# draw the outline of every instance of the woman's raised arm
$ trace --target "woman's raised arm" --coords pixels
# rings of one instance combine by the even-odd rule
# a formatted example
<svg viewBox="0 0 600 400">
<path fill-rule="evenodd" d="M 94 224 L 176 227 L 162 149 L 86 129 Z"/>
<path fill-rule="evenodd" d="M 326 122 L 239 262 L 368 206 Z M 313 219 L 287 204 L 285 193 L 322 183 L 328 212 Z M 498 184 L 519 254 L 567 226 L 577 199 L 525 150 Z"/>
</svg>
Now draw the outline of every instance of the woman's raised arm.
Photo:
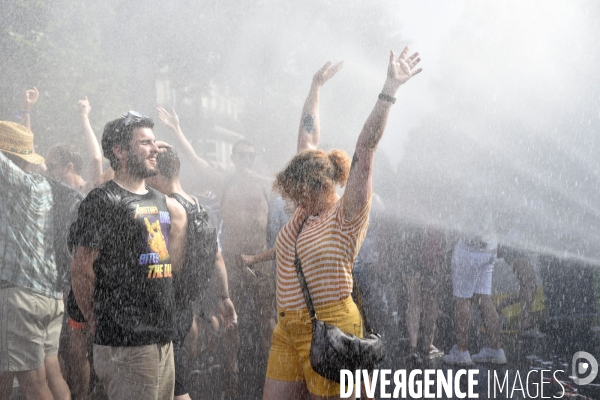
<svg viewBox="0 0 600 400">
<path fill-rule="evenodd" d="M 343 61 L 332 66 L 332 62 L 327 62 L 322 68 L 317 71 L 313 77 L 311 87 L 303 108 L 300 123 L 298 138 L 297 153 L 310 149 L 317 149 L 320 137 L 319 106 L 319 98 L 320 90 L 324 83 L 339 71 L 343 65 Z"/>
<path fill-rule="evenodd" d="M 385 129 L 391 108 L 396 100 L 395 96 L 399 87 L 415 75 L 421 72 L 422 68 L 414 69 L 420 60 L 419 54 L 415 53 L 407 58 L 408 48 L 407 46 L 396 60 L 394 51 L 391 51 L 386 80 L 375 106 L 364 125 L 357 142 L 353 158 L 349 177 L 344 195 L 344 216 L 347 220 L 351 220 L 370 197 L 372 188 L 372 174 L 374 155 L 376 149 Z"/>
</svg>

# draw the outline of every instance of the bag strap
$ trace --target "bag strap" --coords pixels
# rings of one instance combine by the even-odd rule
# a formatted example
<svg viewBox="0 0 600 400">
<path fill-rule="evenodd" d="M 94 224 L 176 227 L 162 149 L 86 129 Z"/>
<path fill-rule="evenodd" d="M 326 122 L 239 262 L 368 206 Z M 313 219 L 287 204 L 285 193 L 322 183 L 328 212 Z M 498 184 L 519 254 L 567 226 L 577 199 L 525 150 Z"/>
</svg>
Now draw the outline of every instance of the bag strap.
<svg viewBox="0 0 600 400">
<path fill-rule="evenodd" d="M 198 200 L 196 196 L 190 195 L 190 196 L 194 201 L 196 203 L 189 202 L 186 198 L 181 195 L 177 193 L 172 193 L 168 195 L 168 196 L 175 199 L 176 200 L 189 212 L 197 211 L 200 212 L 205 211 Z"/>
<path fill-rule="evenodd" d="M 314 307 L 310 293 L 308 289 L 305 277 L 303 273 L 301 263 L 297 251 L 297 242 L 300 234 L 309 216 L 305 217 L 300 226 L 294 245 L 295 255 L 294 264 L 296 271 L 308 310 L 311 321 L 318 319 Z M 364 328 L 367 334 L 373 333 L 373 331 L 368 323 L 365 311 L 364 310 L 362 301 L 356 281 L 354 277 L 354 269 L 352 269 L 353 283 L 353 289 L 356 293 L 357 297 L 357 305 L 363 321 Z"/>
<path fill-rule="evenodd" d="M 314 307 L 311 296 L 308 289 L 305 277 L 303 273 L 300 260 L 297 251 L 297 242 L 300 234 L 309 216 L 305 217 L 300 226 L 294 245 L 295 255 L 294 264 L 300 284 L 305 300 L 308 309 L 309 315 L 311 320 L 316 320 L 317 316 Z"/>
<path fill-rule="evenodd" d="M 364 331 L 365 329 L 366 334 L 370 334 L 373 333 L 373 330 L 369 324 L 367 318 L 366 313 L 363 306 L 362 298 L 360 294 L 359 290 L 354 274 L 354 269 L 352 269 L 353 281 L 353 290 L 355 291 L 357 299 L 357 305 L 363 321 Z"/>
</svg>

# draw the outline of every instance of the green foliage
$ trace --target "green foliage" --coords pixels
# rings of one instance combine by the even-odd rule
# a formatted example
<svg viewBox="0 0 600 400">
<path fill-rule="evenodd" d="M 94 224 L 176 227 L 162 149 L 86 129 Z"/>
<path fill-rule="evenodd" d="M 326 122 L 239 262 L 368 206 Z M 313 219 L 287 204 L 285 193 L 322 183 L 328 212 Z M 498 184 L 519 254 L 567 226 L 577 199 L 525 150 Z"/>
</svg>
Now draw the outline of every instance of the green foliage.
<svg viewBox="0 0 600 400">
<path fill-rule="evenodd" d="M 110 49 L 103 46 L 102 39 L 106 27 L 110 25 L 111 7 L 103 2 L 75 2 L 68 0 L 51 1 L 37 0 L 32 1 L 8 2 L 8 11 L 0 16 L 0 44 L 3 56 L 0 61 L 3 78 L 0 84 L 0 92 L 4 94 L 0 100 L 0 119 L 11 119 L 14 111 L 20 109 L 24 90 L 36 86 L 40 92 L 40 97 L 31 114 L 32 129 L 36 135 L 36 144 L 43 154 L 49 146 L 59 143 L 71 143 L 82 144 L 81 131 L 76 102 L 88 95 L 93 109 L 90 119 L 96 131 L 100 131 L 104 123 L 118 115 L 113 108 L 123 109 L 122 102 L 127 99 L 122 89 L 128 70 L 115 67 L 114 63 L 107 60 Z"/>
</svg>

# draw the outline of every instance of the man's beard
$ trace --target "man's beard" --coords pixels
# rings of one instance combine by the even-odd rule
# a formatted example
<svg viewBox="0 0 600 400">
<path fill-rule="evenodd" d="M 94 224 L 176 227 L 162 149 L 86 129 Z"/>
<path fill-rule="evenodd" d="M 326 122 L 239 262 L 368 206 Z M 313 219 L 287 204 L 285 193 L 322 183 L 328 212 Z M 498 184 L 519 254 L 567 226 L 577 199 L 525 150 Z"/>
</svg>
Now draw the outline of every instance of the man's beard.
<svg viewBox="0 0 600 400">
<path fill-rule="evenodd" d="M 145 163 L 145 159 L 140 159 L 135 155 L 130 152 L 128 155 L 127 163 L 129 172 L 133 177 L 143 179 L 154 176 L 158 174 L 158 170 L 153 170 L 147 167 Z"/>
</svg>

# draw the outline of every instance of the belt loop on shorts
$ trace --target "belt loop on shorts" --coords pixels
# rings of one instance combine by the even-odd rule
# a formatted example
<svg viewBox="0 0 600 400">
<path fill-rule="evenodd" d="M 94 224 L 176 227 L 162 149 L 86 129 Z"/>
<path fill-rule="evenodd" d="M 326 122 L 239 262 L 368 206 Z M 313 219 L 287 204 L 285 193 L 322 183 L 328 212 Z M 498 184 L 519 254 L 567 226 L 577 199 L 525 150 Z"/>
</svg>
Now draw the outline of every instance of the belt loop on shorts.
<svg viewBox="0 0 600 400">
<path fill-rule="evenodd" d="M 347 301 L 343 300 L 343 302 L 346 313 L 349 313 L 350 311 L 349 305 Z M 353 303 L 353 300 L 350 296 L 349 298 L 351 302 L 352 301 Z"/>
</svg>

